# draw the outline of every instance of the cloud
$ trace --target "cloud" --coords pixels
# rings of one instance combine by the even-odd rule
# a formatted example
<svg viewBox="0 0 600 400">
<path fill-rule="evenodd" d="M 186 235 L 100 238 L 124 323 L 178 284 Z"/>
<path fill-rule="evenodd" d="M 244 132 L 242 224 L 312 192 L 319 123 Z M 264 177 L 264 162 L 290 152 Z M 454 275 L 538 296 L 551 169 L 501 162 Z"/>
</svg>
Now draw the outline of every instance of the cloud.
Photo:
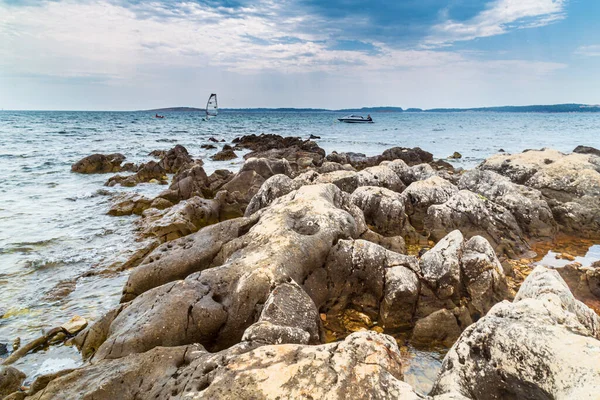
<svg viewBox="0 0 600 400">
<path fill-rule="evenodd" d="M 588 57 L 600 57 L 600 45 L 587 45 L 585 46 L 581 46 L 575 50 L 575 54 Z"/>
<path fill-rule="evenodd" d="M 431 34 L 425 39 L 425 46 L 441 46 L 450 44 L 457 41 L 466 41 L 478 38 L 500 35 L 516 29 L 524 29 L 544 26 L 565 18 L 565 7 L 568 0 L 494 0 L 486 9 L 467 21 L 457 21 L 449 19 L 432 27 Z"/>
</svg>

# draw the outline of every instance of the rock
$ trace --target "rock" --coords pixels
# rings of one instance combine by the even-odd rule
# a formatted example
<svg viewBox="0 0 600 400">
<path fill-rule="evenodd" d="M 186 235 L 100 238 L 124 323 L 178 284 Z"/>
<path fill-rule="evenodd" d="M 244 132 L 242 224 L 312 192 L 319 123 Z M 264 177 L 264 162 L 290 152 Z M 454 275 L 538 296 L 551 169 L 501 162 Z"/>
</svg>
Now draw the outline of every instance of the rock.
<svg viewBox="0 0 600 400">
<path fill-rule="evenodd" d="M 170 185 L 168 190 L 161 192 L 158 197 L 162 198 L 169 201 L 174 204 L 195 196 L 204 197 L 210 197 L 208 188 L 209 178 L 201 164 L 197 163 L 194 163 L 179 171 L 173 178 L 172 184 Z"/>
<path fill-rule="evenodd" d="M 230 146 L 224 146 L 223 150 L 219 152 L 212 156 L 211 155 L 211 160 L 216 161 L 226 161 L 234 159 L 238 157 L 235 153 Z M 228 149 L 224 148 L 226 147 L 230 147 Z"/>
<path fill-rule="evenodd" d="M 360 170 L 369 167 L 377 165 L 381 162 L 379 156 L 372 157 L 368 157 L 364 154 L 351 152 L 338 153 L 334 151 L 325 157 L 329 162 L 333 162 L 344 165 L 350 165 L 354 168 Z"/>
<path fill-rule="evenodd" d="M 538 266 L 526 279 L 512 303 L 505 301 L 494 306 L 487 315 L 466 329 L 444 359 L 441 372 L 430 395 L 455 395 L 478 399 L 522 398 L 535 399 L 580 399 L 596 397 L 600 386 L 600 364 L 596 361 L 600 348 L 600 320 L 594 312 L 575 299 L 557 272 Z"/>
<path fill-rule="evenodd" d="M 131 187 L 143 182 L 149 182 L 153 180 L 166 183 L 166 170 L 158 163 L 154 161 L 150 161 L 147 163 L 141 164 L 135 174 L 127 176 L 116 175 L 110 178 L 105 184 L 105 186 L 114 186 L 119 183 L 122 186 Z"/>
<path fill-rule="evenodd" d="M 404 204 L 405 211 L 412 226 L 420 233 L 424 233 L 424 221 L 430 206 L 446 203 L 451 197 L 458 193 L 458 188 L 451 183 L 437 176 L 431 176 L 431 177 L 411 183 L 402 194 L 402 200 Z"/>
<path fill-rule="evenodd" d="M 242 340 L 251 341 L 256 340 L 271 344 L 291 343 L 304 344 L 319 344 L 319 333 L 320 321 L 319 314 L 312 300 L 301 287 L 294 282 L 289 283 L 283 283 L 273 289 L 263 307 L 259 320 L 245 330 Z"/>
<path fill-rule="evenodd" d="M 78 161 L 72 165 L 71 170 L 73 172 L 88 174 L 93 173 L 107 173 L 120 171 L 121 163 L 125 160 L 125 156 L 119 153 L 115 153 L 113 154 L 94 154 L 86 157 Z"/>
<path fill-rule="evenodd" d="M 462 156 L 459 152 L 455 152 L 450 156 L 447 158 L 452 159 L 461 159 L 462 157 Z"/>
<path fill-rule="evenodd" d="M 372 332 L 357 332 L 340 342 L 316 346 L 308 346 L 295 344 L 258 346 L 252 343 L 242 343 L 215 354 L 209 353 L 199 346 L 159 347 L 142 354 L 133 354 L 117 360 L 103 360 L 76 370 L 50 381 L 42 390 L 32 394 L 36 400 L 43 400 L 57 398 L 92 398 L 100 400 L 118 399 L 129 400 L 138 399 L 142 400 L 187 397 L 191 398 L 288 399 L 312 397 L 331 400 L 371 398 L 376 399 L 421 399 L 408 384 L 402 381 L 402 365 L 397 345 L 391 337 Z"/>
<path fill-rule="evenodd" d="M 278 174 L 267 179 L 260 187 L 256 194 L 252 198 L 245 211 L 245 216 L 247 217 L 252 215 L 259 210 L 268 206 L 276 199 L 298 189 L 302 186 L 301 182 L 291 179 L 287 176 L 282 174 Z"/>
<path fill-rule="evenodd" d="M 204 144 L 200 146 L 203 149 L 209 150 L 213 149 L 217 149 L 217 147 L 213 145 L 208 144 Z"/>
<path fill-rule="evenodd" d="M 24 373 L 13 367 L 7 366 L 0 366 L 0 398 L 3 398 L 16 391 L 20 388 L 26 376 Z"/>
<path fill-rule="evenodd" d="M 466 190 L 462 190 L 453 196 L 444 204 L 430 206 L 424 221 L 424 229 L 431 234 L 432 240 L 439 240 L 453 230 L 458 229 L 468 238 L 479 234 L 488 240 L 497 252 L 506 254 L 512 258 L 530 254 L 530 248 L 524 238 L 521 230 L 513 215 L 505 208 L 493 202 Z"/>
<path fill-rule="evenodd" d="M 340 237 L 357 237 L 359 232 L 356 218 L 363 216 L 334 185 L 303 186 L 298 190 L 278 199 L 257 214 L 258 221 L 246 232 L 225 244 L 211 263 L 215 267 L 191 274 L 183 280 L 174 281 L 144 292 L 98 326 L 93 325 L 88 329 L 97 331 L 93 338 L 107 338 L 101 341 L 97 339 L 88 341 L 83 333 L 78 341 L 85 355 L 97 348 L 95 359 L 117 358 L 165 345 L 174 346 L 192 343 L 201 343 L 213 351 L 228 347 L 240 341 L 244 331 L 253 323 L 257 310 L 268 298 L 273 288 L 289 279 L 300 282 L 311 298 L 307 282 L 314 271 L 324 266 L 333 243 Z M 323 285 L 324 281 L 317 281 L 313 285 Z M 188 249 L 181 257 L 194 250 Z"/>
<path fill-rule="evenodd" d="M 461 333 L 461 330 L 454 315 L 451 311 L 445 309 L 441 309 L 416 322 L 410 342 L 420 345 L 442 344 L 449 347 L 457 340 Z"/>
<path fill-rule="evenodd" d="M 8 354 L 8 344 L 4 343 L 0 343 L 0 356 L 4 356 Z"/>
<path fill-rule="evenodd" d="M 593 147 L 578 145 L 573 151 L 573 153 L 586 154 L 592 154 L 598 156 L 600 156 L 600 150 L 597 149 Z"/>
<path fill-rule="evenodd" d="M 315 136 L 317 135 L 310 134 L 309 140 L 310 138 L 310 140 L 315 139 L 321 139 L 321 137 L 319 136 Z"/>
<path fill-rule="evenodd" d="M 84 318 L 79 316 L 74 316 L 71 320 L 61 325 L 62 328 L 66 330 L 69 334 L 74 335 L 81 331 L 82 330 L 88 325 L 88 321 Z"/>
<path fill-rule="evenodd" d="M 150 205 L 151 208 L 155 208 L 159 210 L 163 210 L 165 209 L 173 206 L 173 203 L 165 199 L 159 197 L 152 200 L 152 201 Z"/>
<path fill-rule="evenodd" d="M 193 273 L 198 272 L 213 266 L 213 261 L 225 244 L 247 232 L 256 222 L 257 218 L 241 218 L 239 219 L 231 220 L 208 226 L 193 234 L 163 244 L 150 253 L 141 263 L 138 267 L 132 270 L 124 287 L 121 302 L 129 302 L 139 295 L 149 290 L 173 281 L 184 279 Z"/>
<path fill-rule="evenodd" d="M 282 174 L 291 177 L 293 172 L 289 162 L 285 159 L 277 159 L 255 158 L 249 158 L 245 160 L 243 167 L 241 167 L 240 172 L 250 171 L 254 171 L 263 178 L 266 179 L 278 174 Z"/>
<path fill-rule="evenodd" d="M 308 168 L 320 167 L 323 161 L 325 152 L 314 144 L 318 148 L 310 151 L 304 150 L 304 146 L 295 146 L 282 148 L 278 148 L 261 151 L 254 151 L 243 156 L 245 159 L 252 158 L 282 159 L 286 159 L 294 170 L 299 171 Z"/>
<path fill-rule="evenodd" d="M 406 236 L 411 234 L 413 230 L 409 223 L 405 212 L 404 201 L 402 195 L 391 190 L 379 187 L 367 186 L 357 188 L 352 194 L 351 199 L 352 203 L 362 210 L 365 216 L 365 220 L 376 232 L 386 236 Z"/>
<path fill-rule="evenodd" d="M 216 137 L 210 137 L 208 140 L 208 141 L 216 143 L 223 142 L 224 142 L 224 140 L 220 140 L 215 138 Z"/>
<path fill-rule="evenodd" d="M 412 148 L 395 147 L 385 150 L 382 154 L 381 159 L 390 161 L 399 159 L 405 162 L 409 166 L 432 162 L 433 162 L 433 156 L 430 152 L 425 151 L 418 147 Z"/>
<path fill-rule="evenodd" d="M 326 161 L 320 166 L 322 167 L 317 168 L 317 172 L 321 174 L 342 170 L 354 171 L 354 168 L 348 164 L 343 165 L 335 162 Z"/>
<path fill-rule="evenodd" d="M 165 213 L 148 213 L 149 210 L 143 213 L 144 219 L 140 222 L 143 225 L 142 232 L 143 237 L 155 237 L 163 242 L 172 240 L 192 233 L 207 225 L 215 223 L 219 221 L 219 203 L 213 200 L 206 200 L 196 196 L 182 202 L 172 207 Z"/>
<path fill-rule="evenodd" d="M 533 238 L 552 238 L 557 232 L 557 225 L 553 217 L 551 209 L 539 190 L 534 189 L 511 182 L 508 178 L 491 171 L 477 169 L 464 173 L 461 177 L 458 184 L 460 189 L 467 189 L 480 195 L 508 209 L 513 215 L 525 234 Z"/>
<path fill-rule="evenodd" d="M 416 274 L 410 269 L 400 265 L 385 269 L 385 282 L 383 299 L 381 303 L 379 320 L 383 328 L 388 329 L 407 329 L 413 326 L 413 317 L 419 296 L 420 288 L 420 282 Z"/>
<path fill-rule="evenodd" d="M 189 164 L 195 162 L 192 158 L 185 147 L 181 145 L 177 145 L 165 153 L 161 158 L 159 165 L 168 173 L 176 173 L 182 168 Z"/>
<path fill-rule="evenodd" d="M 594 310 L 600 314 L 600 262 L 585 267 L 572 263 L 556 270 L 560 275 L 568 286 L 575 298 Z"/>
<path fill-rule="evenodd" d="M 471 320 L 477 320 L 489 310 L 496 303 L 508 297 L 508 291 L 505 276 L 501 265 L 488 241 L 480 236 L 475 236 L 466 241 L 460 231 L 456 230 L 450 233 L 436 244 L 433 248 L 422 255 L 419 264 L 421 275 L 426 284 L 422 288 L 416 314 L 416 318 L 422 318 L 441 308 L 452 310 L 463 305 L 467 305 L 469 315 Z"/>
<path fill-rule="evenodd" d="M 537 189 L 542 193 L 551 209 L 561 231 L 565 233 L 592 238 L 598 237 L 600 230 L 600 203 L 597 199 L 600 193 L 600 159 L 597 155 L 575 153 L 568 155 L 549 149 L 527 151 L 521 154 L 509 155 L 497 155 L 490 158 L 480 165 L 480 169 L 492 170 L 508 177 L 512 181 Z"/>
<path fill-rule="evenodd" d="M 166 156 L 167 151 L 163 150 L 152 150 L 148 155 L 156 158 L 161 159 Z"/>
<path fill-rule="evenodd" d="M 109 215 L 115 216 L 132 215 L 132 214 L 141 215 L 143 211 L 151 207 L 152 201 L 144 196 L 136 193 L 124 193 L 117 196 L 116 203 L 112 205 L 108 212 Z"/>
<path fill-rule="evenodd" d="M 403 182 L 394 170 L 385 165 L 380 165 L 378 166 L 368 167 L 356 173 L 358 180 L 358 186 L 377 186 L 386 188 L 396 192 L 401 193 L 406 187 Z"/>
</svg>

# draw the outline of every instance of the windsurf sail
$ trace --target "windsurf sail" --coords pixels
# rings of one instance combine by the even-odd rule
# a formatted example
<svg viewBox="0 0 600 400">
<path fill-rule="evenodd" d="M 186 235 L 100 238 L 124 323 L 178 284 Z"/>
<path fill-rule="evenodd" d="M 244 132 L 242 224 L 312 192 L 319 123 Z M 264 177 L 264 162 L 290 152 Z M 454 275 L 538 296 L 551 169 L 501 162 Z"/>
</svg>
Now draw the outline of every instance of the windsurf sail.
<svg viewBox="0 0 600 400">
<path fill-rule="evenodd" d="M 218 115 L 218 111 L 217 96 L 215 93 L 212 93 L 209 98 L 207 103 L 206 110 L 206 118 L 211 117 L 213 117 Z"/>
</svg>

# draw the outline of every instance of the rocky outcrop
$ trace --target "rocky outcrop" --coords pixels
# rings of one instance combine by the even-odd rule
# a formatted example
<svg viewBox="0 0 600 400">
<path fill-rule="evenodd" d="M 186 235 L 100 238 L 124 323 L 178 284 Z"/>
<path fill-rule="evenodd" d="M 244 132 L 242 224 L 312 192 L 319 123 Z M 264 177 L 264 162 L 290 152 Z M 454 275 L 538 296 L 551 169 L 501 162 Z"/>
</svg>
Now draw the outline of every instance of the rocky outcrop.
<svg viewBox="0 0 600 400">
<path fill-rule="evenodd" d="M 600 262 L 596 262 L 590 266 L 582 266 L 575 263 L 567 265 L 556 270 L 564 280 L 573 294 L 575 298 L 582 302 L 600 314 Z"/>
<path fill-rule="evenodd" d="M 16 391 L 20 388 L 22 384 L 26 377 L 24 373 L 13 367 L 7 366 L 2 366 L 0 369 L 0 398 L 3 398 Z"/>
<path fill-rule="evenodd" d="M 361 217 L 345 195 L 333 185 L 316 185 L 303 187 L 277 200 L 269 207 L 258 212 L 258 222 L 243 235 L 226 243 L 212 262 L 213 267 L 190 275 L 183 280 L 175 281 L 149 290 L 138 296 L 96 329 L 107 334 L 104 343 L 82 341 L 83 352 L 89 352 L 89 345 L 97 349 L 95 359 L 118 358 L 133 353 L 143 352 L 157 346 L 201 343 L 214 350 L 227 347 L 240 341 L 244 331 L 254 322 L 261 305 L 265 303 L 274 287 L 289 280 L 305 282 L 314 270 L 325 264 L 332 243 L 343 237 L 355 237 L 360 233 L 355 218 Z M 161 321 L 169 319 L 169 323 L 166 327 Z"/>
<path fill-rule="evenodd" d="M 168 173 L 177 173 L 180 169 L 185 167 L 188 163 L 193 163 L 194 161 L 190 155 L 185 147 L 181 145 L 178 145 L 161 155 L 161 160 L 160 158 L 159 165 Z"/>
<path fill-rule="evenodd" d="M 160 193 L 158 197 L 163 198 L 175 204 L 182 200 L 185 200 L 195 196 L 205 197 L 207 193 L 207 188 L 209 184 L 209 179 L 201 163 L 194 163 L 192 164 L 187 164 L 186 168 L 180 169 L 176 175 L 174 176 L 171 184 L 168 189 Z"/>
<path fill-rule="evenodd" d="M 467 189 L 480 195 L 508 209 L 513 215 L 525 234 L 531 238 L 550 239 L 557 233 L 558 227 L 553 217 L 551 209 L 539 190 L 534 189 L 511 182 L 508 178 L 491 171 L 477 169 L 464 173 L 461 177 L 458 184 L 460 189 Z"/>
<path fill-rule="evenodd" d="M 431 395 L 462 396 L 472 399 L 526 398 L 531 399 L 591 399 L 596 397 L 600 386 L 600 365 L 597 361 L 597 355 L 600 351 L 600 319 L 594 312 L 575 299 L 557 272 L 538 266 L 526 279 L 512 303 L 505 301 L 494 306 L 485 317 L 466 329 L 444 359 L 441 373 L 432 391 Z"/>
<path fill-rule="evenodd" d="M 118 184 L 127 187 L 133 187 L 140 183 L 153 181 L 154 180 L 166 184 L 166 170 L 158 163 L 154 161 L 150 161 L 147 163 L 140 165 L 135 174 L 127 176 L 116 175 L 110 178 L 105 184 L 105 186 L 114 186 Z"/>
<path fill-rule="evenodd" d="M 378 399 L 422 399 L 402 379 L 402 363 L 397 345 L 391 337 L 371 332 L 358 332 L 340 342 L 316 346 L 292 344 L 259 346 L 253 342 L 239 344 L 218 353 L 209 353 L 200 346 L 159 347 L 142 354 L 133 354 L 117 360 L 104 360 L 60 376 L 45 384 L 34 385 L 38 391 L 30 390 L 28 399 L 42 400 L 60 398 L 67 400 L 83 398 L 106 400 L 118 398 L 123 400 L 177 398 L 206 398 L 273 399 L 314 398 L 334 400 L 371 398 Z"/>
<path fill-rule="evenodd" d="M 457 187 L 446 180 L 434 175 L 423 180 L 417 180 L 410 184 L 402 194 L 402 199 L 405 211 L 412 226 L 420 233 L 424 233 L 424 221 L 430 206 L 435 205 L 442 204 L 446 202 L 459 191 Z"/>
<path fill-rule="evenodd" d="M 488 159 L 478 167 L 482 169 L 491 170 L 507 177 L 512 181 L 539 190 L 546 199 L 561 230 L 566 233 L 587 237 L 597 237 L 600 230 L 600 203 L 598 199 L 600 192 L 600 157 L 593 152 L 577 153 L 566 155 L 557 151 L 548 149 L 527 151 L 523 153 L 512 155 L 499 154 Z"/>
<path fill-rule="evenodd" d="M 119 153 L 112 154 L 94 154 L 86 157 L 78 161 L 71 166 L 71 171 L 74 172 L 87 174 L 96 173 L 104 173 L 119 172 L 121 169 L 121 163 L 125 160 L 125 156 Z"/>
<path fill-rule="evenodd" d="M 351 153 L 353 152 L 341 153 L 333 152 L 326 157 L 326 160 L 342 164 L 348 164 L 357 169 L 361 170 L 368 167 L 372 167 L 378 165 L 384 161 L 401 160 L 410 166 L 425 163 L 433 162 L 433 158 L 432 154 L 423 150 L 418 147 L 412 148 L 395 147 L 385 150 L 381 155 L 369 157 L 361 153 Z"/>
<path fill-rule="evenodd" d="M 443 204 L 430 206 L 427 211 L 427 215 L 424 220 L 424 228 L 435 241 L 439 240 L 455 229 L 459 230 L 468 238 L 478 235 L 485 237 L 499 254 L 505 254 L 513 258 L 530 254 L 530 248 L 520 228 L 513 215 L 505 208 L 481 196 L 466 190 L 461 190 Z"/>
<path fill-rule="evenodd" d="M 578 145 L 573 151 L 573 153 L 586 154 L 592 154 L 598 156 L 600 156 L 600 150 L 593 147 Z"/>
<path fill-rule="evenodd" d="M 226 161 L 234 159 L 238 157 L 236 153 L 234 152 L 232 147 L 228 145 L 225 145 L 220 152 L 218 152 L 212 156 L 211 155 L 211 160 L 216 161 Z"/>
<path fill-rule="evenodd" d="M 133 215 L 131 214 L 141 215 L 143 211 L 151 207 L 152 200 L 142 195 L 135 193 L 124 193 L 117 196 L 113 204 L 107 214 L 114 216 Z"/>
<path fill-rule="evenodd" d="M 245 159 L 252 158 L 283 159 L 287 159 L 294 170 L 300 170 L 312 167 L 317 167 L 321 165 L 325 156 L 325 151 L 319 147 L 316 143 L 310 140 L 303 141 L 300 137 L 283 137 L 278 135 L 268 134 L 255 135 L 253 134 L 234 139 L 235 149 L 248 149 L 253 151 L 244 156 Z"/>
<path fill-rule="evenodd" d="M 162 242 L 173 240 L 190 234 L 197 231 L 201 228 L 219 221 L 219 205 L 217 201 L 203 199 L 199 197 L 193 197 L 163 211 L 155 209 L 149 209 L 143 212 L 143 218 L 139 223 L 142 227 L 142 236 L 147 237 L 154 237 L 158 239 Z"/>
</svg>

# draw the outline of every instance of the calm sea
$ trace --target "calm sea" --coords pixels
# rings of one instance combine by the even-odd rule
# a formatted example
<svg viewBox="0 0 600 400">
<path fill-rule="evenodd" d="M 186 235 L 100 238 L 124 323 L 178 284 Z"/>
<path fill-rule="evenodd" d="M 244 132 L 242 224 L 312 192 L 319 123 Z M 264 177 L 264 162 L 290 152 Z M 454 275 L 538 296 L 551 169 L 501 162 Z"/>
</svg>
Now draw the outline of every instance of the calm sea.
<svg viewBox="0 0 600 400">
<path fill-rule="evenodd" d="M 148 152 L 158 149 L 168 149 L 177 144 L 183 144 L 193 156 L 205 159 L 207 172 L 220 168 L 238 169 L 240 161 L 216 163 L 206 160 L 212 153 L 199 148 L 212 136 L 228 141 L 245 134 L 273 133 L 288 136 L 320 136 L 319 144 L 327 151 L 351 151 L 375 155 L 392 146 L 420 147 L 433 153 L 435 157 L 444 158 L 456 151 L 462 153 L 464 159 L 452 162 L 457 166 L 470 168 L 501 149 L 512 153 L 531 148 L 551 147 L 568 153 L 579 143 L 600 148 L 600 114 L 410 113 L 373 113 L 374 125 L 342 124 L 335 119 L 344 115 L 328 112 L 310 112 L 224 113 L 208 122 L 202 122 L 200 113 L 167 113 L 165 119 L 155 119 L 151 112 L 23 112 L 1 111 L 0 116 L 0 281 L 2 293 L 0 301 L 0 343 L 11 343 L 18 336 L 25 342 L 77 315 L 93 320 L 117 304 L 127 273 L 82 277 L 86 273 L 125 258 L 137 245 L 134 239 L 132 223 L 136 217 L 108 217 L 106 213 L 111 203 L 111 195 L 128 190 L 154 195 L 165 188 L 154 184 L 144 184 L 132 189 L 102 187 L 110 175 L 82 175 L 69 172 L 71 164 L 92 153 L 123 153 L 129 161 L 137 163 L 149 160 Z M 29 355 L 15 365 L 27 373 L 30 379 L 38 374 L 78 365 L 80 356 L 72 349 L 60 346 Z"/>
</svg>

